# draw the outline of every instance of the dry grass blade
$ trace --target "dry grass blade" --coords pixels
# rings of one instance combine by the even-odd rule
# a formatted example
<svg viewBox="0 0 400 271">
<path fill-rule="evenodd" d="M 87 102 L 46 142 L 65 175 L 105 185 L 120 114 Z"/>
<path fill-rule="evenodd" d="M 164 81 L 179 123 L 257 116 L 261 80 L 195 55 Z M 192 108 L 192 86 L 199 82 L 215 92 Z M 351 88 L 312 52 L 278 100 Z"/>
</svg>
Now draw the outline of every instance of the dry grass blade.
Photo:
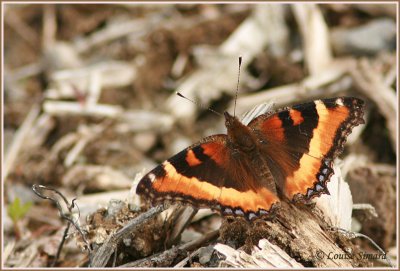
<svg viewBox="0 0 400 271">
<path fill-rule="evenodd" d="M 3 263 L 6 263 L 10 255 L 12 254 L 16 244 L 15 240 L 10 241 L 9 243 L 5 244 L 4 249 L 2 255 Z"/>
<path fill-rule="evenodd" d="M 44 6 L 43 7 L 43 26 L 42 33 L 43 31 L 42 41 L 42 45 L 44 48 L 44 50 L 49 47 L 54 45 L 56 39 L 57 27 L 56 9 L 54 5 L 46 5 Z"/>
</svg>

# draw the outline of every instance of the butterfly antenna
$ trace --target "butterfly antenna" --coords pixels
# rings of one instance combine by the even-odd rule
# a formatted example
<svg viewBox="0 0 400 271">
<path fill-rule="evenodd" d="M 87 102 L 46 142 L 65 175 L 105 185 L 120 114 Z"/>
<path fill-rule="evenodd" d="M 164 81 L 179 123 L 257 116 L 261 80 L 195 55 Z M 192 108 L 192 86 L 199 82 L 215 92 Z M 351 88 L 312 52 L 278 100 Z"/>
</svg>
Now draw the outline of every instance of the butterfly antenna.
<svg viewBox="0 0 400 271">
<path fill-rule="evenodd" d="M 198 102 L 192 100 L 188 98 L 179 92 L 176 92 L 177 95 L 193 103 L 201 108 L 206 109 L 220 116 L 222 116 L 222 114 L 208 107 L 206 107 Z"/>
<path fill-rule="evenodd" d="M 240 55 L 239 60 L 239 68 L 238 72 L 237 85 L 235 96 L 234 111 L 234 117 L 235 115 L 237 101 L 238 91 L 240 79 L 240 74 L 242 61 L 242 57 Z"/>
</svg>

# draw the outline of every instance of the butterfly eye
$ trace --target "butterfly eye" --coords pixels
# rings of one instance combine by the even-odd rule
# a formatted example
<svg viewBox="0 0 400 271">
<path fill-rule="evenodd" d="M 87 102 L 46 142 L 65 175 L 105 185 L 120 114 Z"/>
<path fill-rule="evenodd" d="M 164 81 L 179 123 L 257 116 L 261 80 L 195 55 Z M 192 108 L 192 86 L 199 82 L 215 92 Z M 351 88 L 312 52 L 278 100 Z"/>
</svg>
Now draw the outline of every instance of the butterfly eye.
<svg viewBox="0 0 400 271">
<path fill-rule="evenodd" d="M 228 118 L 228 119 L 225 120 L 225 125 L 226 127 L 230 127 L 234 126 L 234 121 L 233 120 Z"/>
</svg>

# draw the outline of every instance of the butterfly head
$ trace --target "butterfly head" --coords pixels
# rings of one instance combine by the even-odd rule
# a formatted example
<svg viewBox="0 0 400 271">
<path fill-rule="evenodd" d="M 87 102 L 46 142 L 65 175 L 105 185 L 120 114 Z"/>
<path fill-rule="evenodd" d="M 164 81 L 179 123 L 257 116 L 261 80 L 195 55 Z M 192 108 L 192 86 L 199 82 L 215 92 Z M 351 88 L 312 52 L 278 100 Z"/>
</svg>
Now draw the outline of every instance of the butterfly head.
<svg viewBox="0 0 400 271">
<path fill-rule="evenodd" d="M 225 125 L 228 129 L 228 130 L 238 126 L 243 124 L 239 121 L 237 117 L 231 115 L 227 112 L 225 110 L 224 114 L 225 120 Z"/>
<path fill-rule="evenodd" d="M 244 151 L 251 151 L 254 147 L 254 141 L 251 135 L 250 129 L 246 126 L 240 122 L 240 120 L 236 117 L 231 115 L 227 112 L 224 112 L 225 120 L 225 126 L 227 127 L 227 131 L 228 137 L 230 142 L 235 145 L 240 149 Z"/>
</svg>

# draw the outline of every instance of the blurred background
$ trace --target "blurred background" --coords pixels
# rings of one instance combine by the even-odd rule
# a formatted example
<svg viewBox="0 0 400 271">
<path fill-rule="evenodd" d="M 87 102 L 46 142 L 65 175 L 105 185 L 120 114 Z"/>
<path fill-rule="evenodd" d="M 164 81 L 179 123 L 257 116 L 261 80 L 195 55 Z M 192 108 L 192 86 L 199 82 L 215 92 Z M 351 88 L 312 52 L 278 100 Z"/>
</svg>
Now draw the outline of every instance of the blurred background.
<svg viewBox="0 0 400 271">
<path fill-rule="evenodd" d="M 109 204 L 110 199 L 127 200 L 133 204 L 134 192 L 131 188 L 138 173 L 145 173 L 159 163 L 205 136 L 224 131 L 224 119 L 204 109 L 210 107 L 219 112 L 232 112 L 238 73 L 238 57 L 243 58 L 236 112 L 240 115 L 262 102 L 273 102 L 276 108 L 316 99 L 343 96 L 356 96 L 366 101 L 365 125 L 356 128 L 349 138 L 345 153 L 341 156 L 354 203 L 369 203 L 375 208 L 376 214 L 358 210 L 353 211 L 353 230 L 368 235 L 392 256 L 396 257 L 396 123 L 397 111 L 396 4 L 121 4 L 62 4 L 52 5 L 30 4 L 3 4 L 4 35 L 3 120 L 4 159 L 3 163 L 4 205 L 3 219 L 4 241 L 3 263 L 9 267 L 41 267 L 51 265 L 66 226 L 54 205 L 37 197 L 31 190 L 33 183 L 57 188 L 68 200 L 78 198 L 81 222 L 85 223 L 86 216 Z M 81 266 L 88 260 L 77 246 L 74 237 L 69 237 L 56 266 Z M 219 217 L 209 214 L 194 222 L 192 234 L 218 227 Z M 367 241 L 356 240 L 363 249 L 375 251 Z M 177 96 L 176 90 L 203 106 L 196 105 Z M 147 256 L 148 252 L 135 254 L 131 260 Z"/>
</svg>

